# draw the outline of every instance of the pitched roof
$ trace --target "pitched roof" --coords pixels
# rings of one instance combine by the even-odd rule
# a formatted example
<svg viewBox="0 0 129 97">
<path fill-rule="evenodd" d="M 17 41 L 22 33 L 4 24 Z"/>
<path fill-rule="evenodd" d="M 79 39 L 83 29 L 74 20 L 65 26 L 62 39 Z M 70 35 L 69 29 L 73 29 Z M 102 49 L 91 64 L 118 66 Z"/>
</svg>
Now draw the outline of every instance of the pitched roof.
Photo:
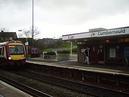
<svg viewBox="0 0 129 97">
<path fill-rule="evenodd" d="M 1 38 L 5 37 L 9 38 L 12 37 L 14 39 L 18 38 L 17 37 L 17 36 L 16 32 L 0 32 L 0 37 L 3 37 Z"/>
</svg>

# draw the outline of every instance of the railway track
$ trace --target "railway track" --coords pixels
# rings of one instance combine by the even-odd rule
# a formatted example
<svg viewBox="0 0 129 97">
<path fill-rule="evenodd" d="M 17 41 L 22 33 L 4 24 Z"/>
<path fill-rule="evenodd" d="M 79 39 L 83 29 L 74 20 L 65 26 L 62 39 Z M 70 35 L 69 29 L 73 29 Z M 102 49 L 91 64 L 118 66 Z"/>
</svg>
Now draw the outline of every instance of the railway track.
<svg viewBox="0 0 129 97">
<path fill-rule="evenodd" d="M 83 72 L 76 70 L 72 70 L 65 68 L 60 68 L 49 66 L 41 66 L 32 64 L 29 64 L 29 66 L 26 70 L 22 71 L 23 70 L 17 71 L 10 71 L 10 72 L 21 76 L 26 77 L 30 79 L 33 79 L 38 81 L 43 82 L 54 85 L 65 88 L 75 91 L 77 91 L 83 93 L 88 94 L 94 97 L 129 97 L 128 84 L 129 83 L 125 83 L 126 82 L 128 82 L 128 80 L 124 80 L 126 81 L 121 80 L 123 79 L 116 81 L 120 83 L 118 83 L 116 84 L 114 80 L 114 75 L 110 77 L 110 75 L 106 75 L 102 74 L 98 76 L 97 74 L 93 75 L 92 73 L 88 72 Z M 124 88 L 119 88 L 114 86 L 120 86 L 121 81 L 122 82 L 121 86 L 122 84 L 123 86 L 123 82 L 124 82 L 125 87 L 124 85 Z M 0 76 L 2 76 L 1 73 Z M 101 77 L 102 75 L 102 79 Z M 101 83 L 102 81 L 102 85 Z M 127 90 L 126 88 L 127 87 Z M 127 86 L 126 85 L 127 84 Z"/>
<path fill-rule="evenodd" d="M 84 94 L 85 93 L 80 93 L 76 91 L 67 90 L 66 88 L 64 89 L 59 87 L 59 89 L 57 85 L 51 85 L 50 83 L 50 85 L 47 83 L 45 83 L 45 86 L 43 81 L 34 79 L 35 78 L 33 77 L 38 78 L 40 77 L 36 75 L 37 76 L 33 76 L 33 74 L 30 74 L 30 73 L 23 70 L 24 71 L 18 71 L 12 70 L 14 71 L 10 70 L 12 71 L 8 70 L 10 71 L 4 70 L 0 70 L 0 80 L 1 80 L 7 83 L 16 87 L 17 88 L 21 89 L 21 90 L 30 94 L 35 97 L 93 97 L 95 96 Z M 40 94 L 35 93 L 37 92 Z M 30 77 L 27 76 L 30 75 Z M 29 89 L 31 88 L 32 90 Z"/>
<path fill-rule="evenodd" d="M 42 77 L 42 75 L 46 75 L 44 78 L 48 78 L 46 77 L 49 76 L 49 78 L 56 79 L 52 81 L 55 82 L 56 82 L 57 79 L 57 84 L 60 85 L 61 83 L 61 82 L 66 84 L 62 85 L 65 86 L 67 88 L 72 88 L 76 90 L 80 90 L 82 92 L 91 94 L 95 96 L 102 97 L 129 97 L 129 86 L 128 81 L 129 83 L 129 77 L 127 76 L 117 75 L 113 74 L 109 74 L 93 72 L 83 71 L 74 69 L 64 68 L 54 66 L 40 65 L 33 64 L 29 64 L 29 69 L 38 73 L 37 75 L 41 75 L 40 77 Z M 76 87 L 71 87 L 71 86 L 75 86 Z M 43 78 L 39 79 L 41 80 Z"/>
<path fill-rule="evenodd" d="M 17 81 L 14 79 L 8 78 L 8 76 L 5 76 L 0 74 L 0 79 L 5 82 L 11 85 L 12 85 L 17 88 L 35 97 L 53 97 L 53 96 L 43 92 L 28 85 L 24 83 L 17 80 Z M 5 75 L 5 72 L 4 73 Z"/>
<path fill-rule="evenodd" d="M 15 73 L 19 75 L 28 77 L 29 78 L 37 80 L 43 82 L 50 84 L 56 85 L 62 87 L 75 91 L 81 92 L 84 93 L 97 97 L 129 97 L 129 93 L 113 89 L 109 88 L 106 88 L 98 85 L 86 83 L 84 85 L 84 83 L 71 80 L 60 78 L 52 75 L 46 74 L 39 72 L 31 70 L 27 69 L 29 70 L 24 71 L 24 73 L 20 71 L 16 72 Z"/>
</svg>

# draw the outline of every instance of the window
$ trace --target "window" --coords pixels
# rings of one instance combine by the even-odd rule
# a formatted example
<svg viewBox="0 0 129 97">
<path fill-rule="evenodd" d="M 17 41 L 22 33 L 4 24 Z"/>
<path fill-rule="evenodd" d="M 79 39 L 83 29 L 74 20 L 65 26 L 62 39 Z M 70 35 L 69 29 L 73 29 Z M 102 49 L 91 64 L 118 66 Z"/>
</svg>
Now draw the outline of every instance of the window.
<svg viewBox="0 0 129 97">
<path fill-rule="evenodd" d="M 13 54 L 11 55 L 15 54 L 13 55 L 18 54 L 23 54 L 24 52 L 24 47 L 21 45 L 10 45 L 9 48 L 9 54 Z"/>
<path fill-rule="evenodd" d="M 116 49 L 114 48 L 110 48 L 109 53 L 109 57 L 111 58 L 115 58 L 116 56 Z"/>
<path fill-rule="evenodd" d="M 129 57 L 129 47 L 125 47 L 124 50 L 124 57 Z"/>
</svg>

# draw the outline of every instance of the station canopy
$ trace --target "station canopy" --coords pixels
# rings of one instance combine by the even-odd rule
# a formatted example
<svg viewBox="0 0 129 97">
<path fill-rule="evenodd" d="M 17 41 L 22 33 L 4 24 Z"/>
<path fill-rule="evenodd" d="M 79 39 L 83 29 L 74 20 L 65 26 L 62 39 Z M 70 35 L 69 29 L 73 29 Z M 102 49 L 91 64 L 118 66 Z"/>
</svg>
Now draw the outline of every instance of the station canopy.
<svg viewBox="0 0 129 97">
<path fill-rule="evenodd" d="M 97 38 L 104 37 L 121 36 L 129 35 L 129 25 L 128 27 L 124 27 L 109 29 L 102 28 L 94 29 L 89 29 L 89 32 L 85 32 L 72 34 L 63 35 L 62 38 L 62 40 L 72 40 L 70 41 L 74 40 L 78 40 L 82 39 L 80 40 L 87 39 Z"/>
</svg>

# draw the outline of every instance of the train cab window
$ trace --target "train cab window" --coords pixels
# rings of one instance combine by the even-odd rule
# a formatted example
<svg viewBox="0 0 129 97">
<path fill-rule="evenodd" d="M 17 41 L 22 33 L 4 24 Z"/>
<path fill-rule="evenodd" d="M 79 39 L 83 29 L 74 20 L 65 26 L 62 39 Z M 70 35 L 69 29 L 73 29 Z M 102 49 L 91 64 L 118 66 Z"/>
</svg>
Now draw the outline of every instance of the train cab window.
<svg viewBox="0 0 129 97">
<path fill-rule="evenodd" d="M 13 45 L 9 46 L 9 54 L 23 54 L 24 52 L 24 47 L 22 45 L 18 45 L 12 46 Z"/>
</svg>

